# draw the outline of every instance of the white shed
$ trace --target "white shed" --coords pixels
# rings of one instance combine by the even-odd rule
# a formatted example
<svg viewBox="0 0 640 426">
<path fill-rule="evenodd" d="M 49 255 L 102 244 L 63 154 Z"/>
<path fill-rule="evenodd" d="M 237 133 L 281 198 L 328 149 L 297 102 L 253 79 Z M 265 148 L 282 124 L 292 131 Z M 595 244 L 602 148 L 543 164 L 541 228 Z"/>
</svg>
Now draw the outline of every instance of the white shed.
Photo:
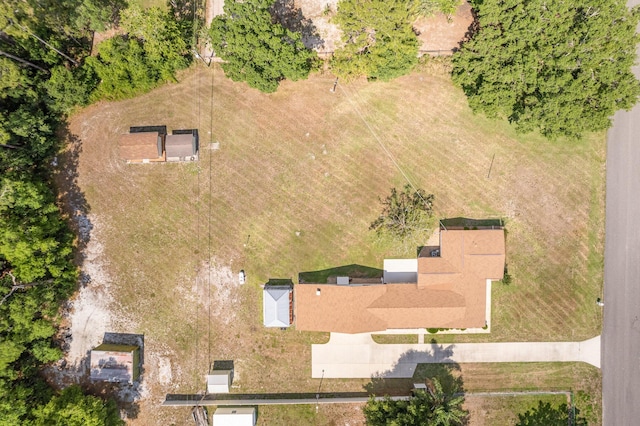
<svg viewBox="0 0 640 426">
<path fill-rule="evenodd" d="M 291 285 L 280 285 L 276 286 L 265 286 L 263 293 L 263 305 L 264 327 L 289 327 L 292 322 L 293 289 Z"/>
<path fill-rule="evenodd" d="M 208 393 L 229 393 L 232 380 L 232 370 L 212 370 L 211 374 L 207 375 L 207 389 Z"/>
<path fill-rule="evenodd" d="M 255 407 L 218 407 L 213 415 L 213 426 L 256 426 L 256 411 Z"/>
</svg>

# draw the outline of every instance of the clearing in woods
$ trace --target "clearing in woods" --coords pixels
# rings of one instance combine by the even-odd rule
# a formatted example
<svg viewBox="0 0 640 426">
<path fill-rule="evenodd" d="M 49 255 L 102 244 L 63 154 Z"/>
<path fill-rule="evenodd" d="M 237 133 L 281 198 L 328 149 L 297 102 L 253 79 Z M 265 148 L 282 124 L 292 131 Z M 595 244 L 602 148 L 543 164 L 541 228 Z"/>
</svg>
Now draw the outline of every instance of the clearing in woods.
<svg viewBox="0 0 640 426">
<path fill-rule="evenodd" d="M 367 229 L 380 210 L 379 197 L 406 183 L 372 131 L 415 185 L 435 194 L 437 217 L 504 218 L 506 222 L 508 267 L 513 279 L 511 285 L 493 284 L 493 329 L 490 336 L 456 336 L 457 341 L 582 340 L 600 333 L 601 311 L 594 301 L 601 291 L 603 224 L 604 135 L 592 135 L 581 141 L 548 141 L 536 135 L 517 135 L 508 124 L 472 115 L 462 92 L 451 85 L 448 75 L 428 67 L 388 83 L 355 82 L 330 93 L 334 77 L 320 74 L 298 83 L 284 82 L 277 93 L 267 95 L 226 79 L 216 64 L 209 68 L 198 65 L 180 75 L 180 83 L 167 85 L 135 99 L 95 104 L 71 117 L 70 133 L 77 136 L 62 164 L 83 194 L 92 228 L 85 268 L 94 264 L 94 275 L 84 291 L 108 290 L 110 297 L 101 297 L 100 312 L 108 308 L 111 331 L 145 334 L 145 360 L 142 398 L 131 415 L 131 425 L 190 424 L 189 410 L 157 407 L 166 393 L 195 393 L 204 390 L 204 375 L 213 360 L 234 359 L 236 371 L 234 392 L 317 392 L 320 380 L 310 379 L 310 344 L 326 341 L 327 334 L 263 329 L 260 285 L 270 278 L 296 278 L 299 271 L 313 271 L 354 263 L 379 268 L 384 257 L 414 256 L 421 239 L 399 243 L 378 238 Z M 127 165 L 118 159 L 117 140 L 130 126 L 164 124 L 170 129 L 198 127 L 201 137 L 201 159 L 198 163 Z M 362 423 L 360 407 L 332 407 L 274 408 L 261 408 L 259 424 L 286 424 L 301 417 L 315 424 Z M 359 391 L 366 381 L 324 380 L 321 391 Z M 475 375 L 501 378 L 493 366 L 471 367 Z M 76 322 L 86 343 L 102 337 L 85 335 L 93 328 Z M 76 311 L 90 317 L 81 300 L 96 300 L 85 295 L 77 300 Z M 584 388 L 597 395 L 599 372 Z M 237 285 L 238 270 L 247 271 L 247 285 Z M 518 387 L 534 379 L 524 373 Z M 210 150 L 210 141 L 219 141 L 220 150 Z M 467 390 L 481 389 L 468 378 Z M 83 348 L 74 347 L 74 354 L 82 354 Z M 569 386 L 568 379 L 553 385 Z"/>
</svg>

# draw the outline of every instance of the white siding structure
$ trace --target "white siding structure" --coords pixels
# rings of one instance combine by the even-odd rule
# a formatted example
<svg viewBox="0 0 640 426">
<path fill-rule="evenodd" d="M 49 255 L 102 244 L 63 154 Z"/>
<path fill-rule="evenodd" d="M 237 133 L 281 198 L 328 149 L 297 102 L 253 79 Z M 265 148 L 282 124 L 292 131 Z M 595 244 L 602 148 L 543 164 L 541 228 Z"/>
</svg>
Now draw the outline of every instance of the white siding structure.
<svg viewBox="0 0 640 426">
<path fill-rule="evenodd" d="M 256 411 L 255 407 L 218 407 L 213 415 L 213 426 L 255 426 L 256 422 Z"/>
<path fill-rule="evenodd" d="M 232 380 L 232 370 L 213 370 L 211 374 L 207 375 L 207 389 L 208 393 L 229 393 Z"/>
</svg>

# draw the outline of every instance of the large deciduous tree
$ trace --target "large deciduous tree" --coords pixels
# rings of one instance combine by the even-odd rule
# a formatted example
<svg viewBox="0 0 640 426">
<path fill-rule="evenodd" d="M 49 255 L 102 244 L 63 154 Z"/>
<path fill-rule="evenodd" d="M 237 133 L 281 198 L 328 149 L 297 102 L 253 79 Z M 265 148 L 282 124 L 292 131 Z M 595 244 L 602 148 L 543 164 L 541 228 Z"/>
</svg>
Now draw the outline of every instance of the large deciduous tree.
<svg viewBox="0 0 640 426">
<path fill-rule="evenodd" d="M 214 18 L 210 30 L 211 41 L 216 55 L 225 61 L 222 65 L 226 75 L 234 81 L 245 81 L 252 87 L 265 92 L 275 92 L 281 80 L 288 79 L 294 81 L 307 78 L 317 57 L 316 53 L 304 46 L 301 33 L 292 31 L 275 22 L 270 10 L 276 0 L 245 0 L 225 2 L 224 8 L 225 14 Z"/>
<path fill-rule="evenodd" d="M 635 60 L 638 37 L 635 32 L 639 17 L 637 9 L 630 13 L 623 0 L 589 0 L 577 3 L 566 0 L 477 0 L 472 3 L 478 14 L 478 31 L 454 56 L 453 80 L 464 90 L 472 109 L 492 117 L 505 117 L 524 132 L 537 130 L 547 137 L 553 138 L 561 136 L 580 137 L 584 132 L 604 130 L 610 126 L 610 118 L 617 109 L 629 109 L 635 104 L 640 88 L 630 69 Z"/>
<path fill-rule="evenodd" d="M 363 76 L 371 80 L 381 80 L 386 81 L 408 73 L 417 63 L 418 41 L 411 24 L 414 15 L 413 8 L 408 0 L 340 0 L 335 21 L 340 27 L 343 33 L 342 38 L 344 45 L 335 52 L 331 65 L 333 72 L 340 77 L 347 80 Z"/>
</svg>

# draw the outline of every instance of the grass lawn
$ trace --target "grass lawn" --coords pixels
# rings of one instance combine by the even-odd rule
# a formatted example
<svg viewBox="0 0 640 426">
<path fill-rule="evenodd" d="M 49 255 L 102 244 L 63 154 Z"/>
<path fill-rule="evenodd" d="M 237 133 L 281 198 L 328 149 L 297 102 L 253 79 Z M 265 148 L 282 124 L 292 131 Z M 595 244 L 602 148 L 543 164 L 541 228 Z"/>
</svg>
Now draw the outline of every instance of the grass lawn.
<svg viewBox="0 0 640 426">
<path fill-rule="evenodd" d="M 601 295 L 605 152 L 603 135 L 593 135 L 581 141 L 548 141 L 536 135 L 517 135 L 509 125 L 472 115 L 461 92 L 444 75 L 423 71 L 386 83 L 355 82 L 330 93 L 334 77 L 320 74 L 299 83 L 284 82 L 276 94 L 266 95 L 225 78 L 220 68 L 196 66 L 183 74 L 178 82 L 131 100 L 93 105 L 71 118 L 71 131 L 83 141 L 78 167 L 78 183 L 90 207 L 94 229 L 115 284 L 115 331 L 145 333 L 145 376 L 149 393 L 134 424 L 185 424 L 189 411 L 156 407 L 165 392 L 201 392 L 208 365 L 215 359 L 234 359 L 236 368 L 235 392 L 315 392 L 320 381 L 310 379 L 310 344 L 326 341 L 327 334 L 263 329 L 260 285 L 272 278 L 296 280 L 299 272 L 324 270 L 353 264 L 379 270 L 385 257 L 415 257 L 416 247 L 424 244 L 429 233 L 399 243 L 378 237 L 367 229 L 380 210 L 379 198 L 406 183 L 395 161 L 414 184 L 434 194 L 437 217 L 504 218 L 507 231 L 507 257 L 512 284 L 493 284 L 492 335 L 468 338 L 488 340 L 582 340 L 600 333 L 601 312 L 594 299 Z M 166 124 L 170 129 L 198 127 L 201 137 L 201 160 L 195 164 L 124 165 L 117 157 L 117 138 L 131 125 Z M 324 391 L 361 389 L 359 381 L 324 381 Z M 160 366 L 171 365 L 171 383 L 158 382 Z M 249 281 L 243 286 L 237 285 L 238 270 L 245 269 Z M 220 150 L 209 150 L 211 141 L 220 141 Z"/>
<path fill-rule="evenodd" d="M 566 395 L 541 395 L 519 396 L 493 396 L 489 397 L 481 396 L 466 396 L 465 401 L 464 408 L 475 414 L 470 419 L 468 426 L 487 426 L 514 425 L 518 420 L 518 414 L 523 414 L 528 410 L 534 409 L 538 406 L 538 402 L 549 403 L 554 408 L 564 403 L 568 403 Z"/>
</svg>

